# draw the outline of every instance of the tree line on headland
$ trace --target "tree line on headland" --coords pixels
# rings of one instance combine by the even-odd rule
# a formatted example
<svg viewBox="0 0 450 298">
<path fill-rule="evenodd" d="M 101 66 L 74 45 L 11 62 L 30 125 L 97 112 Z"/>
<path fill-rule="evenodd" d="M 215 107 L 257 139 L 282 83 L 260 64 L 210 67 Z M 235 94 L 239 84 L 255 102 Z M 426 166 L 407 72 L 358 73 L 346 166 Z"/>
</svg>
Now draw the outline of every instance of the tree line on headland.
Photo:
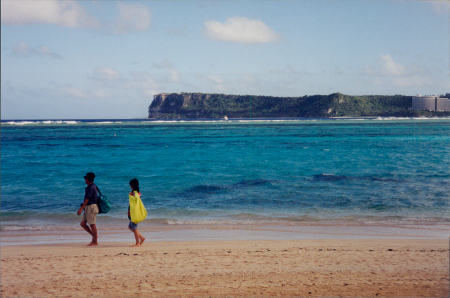
<svg viewBox="0 0 450 298">
<path fill-rule="evenodd" d="M 351 96 L 338 93 L 327 95 L 318 95 L 298 97 L 284 97 L 241 95 L 211 94 L 206 93 L 160 93 L 155 96 L 149 108 L 149 118 L 166 119 L 188 119 L 211 118 L 253 118 L 318 118 L 341 117 L 361 117 L 378 116 L 387 117 L 450 116 L 450 112 L 436 112 L 421 110 L 411 110 L 412 104 L 412 96 L 397 95 L 391 96 L 376 95 L 358 96 Z"/>
</svg>

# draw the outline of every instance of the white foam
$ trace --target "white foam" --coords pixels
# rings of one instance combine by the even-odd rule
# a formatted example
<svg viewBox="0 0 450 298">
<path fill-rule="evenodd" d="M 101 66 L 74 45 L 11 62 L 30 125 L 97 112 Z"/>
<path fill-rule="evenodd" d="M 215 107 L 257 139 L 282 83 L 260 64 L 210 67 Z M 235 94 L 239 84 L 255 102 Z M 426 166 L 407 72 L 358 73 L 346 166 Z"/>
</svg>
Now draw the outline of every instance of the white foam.
<svg viewBox="0 0 450 298">
<path fill-rule="evenodd" d="M 80 228 L 76 227 L 77 226 L 71 227 L 57 227 L 53 226 L 33 225 L 29 225 L 27 226 L 4 226 L 2 227 L 2 231 L 48 231 L 67 230 L 76 230 Z"/>
<path fill-rule="evenodd" d="M 341 118 L 330 118 L 337 121 L 363 121 L 374 120 L 376 119 L 370 118 L 348 118 L 345 117 Z"/>
<path fill-rule="evenodd" d="M 401 120 L 409 120 L 412 118 L 406 117 L 378 117 L 375 119 L 373 120 L 384 121 Z"/>
<path fill-rule="evenodd" d="M 413 120 L 450 120 L 450 117 L 413 117 L 415 118 L 410 118 Z"/>
<path fill-rule="evenodd" d="M 14 121 L 9 121 L 11 122 L 6 122 L 6 124 L 15 125 L 26 125 L 33 124 L 36 122 L 28 121 L 22 121 L 18 122 Z"/>
</svg>

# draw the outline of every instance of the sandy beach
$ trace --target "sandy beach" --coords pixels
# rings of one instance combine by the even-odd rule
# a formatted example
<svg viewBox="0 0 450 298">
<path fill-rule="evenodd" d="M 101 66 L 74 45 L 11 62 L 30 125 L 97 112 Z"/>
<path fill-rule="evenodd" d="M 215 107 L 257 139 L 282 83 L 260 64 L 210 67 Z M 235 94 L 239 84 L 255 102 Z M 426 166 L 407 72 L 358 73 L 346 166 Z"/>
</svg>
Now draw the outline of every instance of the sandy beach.
<svg viewBox="0 0 450 298">
<path fill-rule="evenodd" d="M 87 247 L 81 243 L 43 245 L 1 246 L 1 297 L 342 297 L 449 297 L 449 241 L 445 239 L 403 239 L 399 240 L 361 239 L 320 239 L 315 240 L 159 242 L 147 242 L 138 248 L 128 247 L 133 243 L 102 243 L 96 247 Z"/>
</svg>

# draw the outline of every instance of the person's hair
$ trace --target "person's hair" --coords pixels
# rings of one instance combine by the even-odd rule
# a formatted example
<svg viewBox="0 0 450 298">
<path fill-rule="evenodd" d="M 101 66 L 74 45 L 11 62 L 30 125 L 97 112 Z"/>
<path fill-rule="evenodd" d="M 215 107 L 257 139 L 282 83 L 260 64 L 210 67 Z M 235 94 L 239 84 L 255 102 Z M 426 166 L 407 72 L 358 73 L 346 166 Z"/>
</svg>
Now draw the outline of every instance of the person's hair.
<svg viewBox="0 0 450 298">
<path fill-rule="evenodd" d="M 94 173 L 92 172 L 90 172 L 85 175 L 87 176 L 84 176 L 84 178 L 91 182 L 94 182 L 95 177 L 96 177 Z"/>
<path fill-rule="evenodd" d="M 132 179 L 129 183 L 132 188 L 139 193 L 140 192 L 139 189 L 139 181 L 136 179 Z"/>
</svg>

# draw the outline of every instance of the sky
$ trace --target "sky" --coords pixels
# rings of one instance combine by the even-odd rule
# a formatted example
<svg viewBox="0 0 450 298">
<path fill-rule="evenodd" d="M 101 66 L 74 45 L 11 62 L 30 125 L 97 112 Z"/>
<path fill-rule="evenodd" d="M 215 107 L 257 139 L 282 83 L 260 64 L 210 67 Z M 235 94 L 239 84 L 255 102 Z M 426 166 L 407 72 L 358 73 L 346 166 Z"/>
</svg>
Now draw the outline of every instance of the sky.
<svg viewBox="0 0 450 298">
<path fill-rule="evenodd" d="M 1 0 L 1 120 L 26 119 L 121 119 L 146 118 L 154 95 L 160 93 L 196 92 L 248 95 L 283 96 L 325 95 L 337 92 L 349 95 L 442 95 L 450 92 L 450 1 L 372 0 L 325 0 L 193 1 L 187 0 L 113 1 Z"/>
</svg>

